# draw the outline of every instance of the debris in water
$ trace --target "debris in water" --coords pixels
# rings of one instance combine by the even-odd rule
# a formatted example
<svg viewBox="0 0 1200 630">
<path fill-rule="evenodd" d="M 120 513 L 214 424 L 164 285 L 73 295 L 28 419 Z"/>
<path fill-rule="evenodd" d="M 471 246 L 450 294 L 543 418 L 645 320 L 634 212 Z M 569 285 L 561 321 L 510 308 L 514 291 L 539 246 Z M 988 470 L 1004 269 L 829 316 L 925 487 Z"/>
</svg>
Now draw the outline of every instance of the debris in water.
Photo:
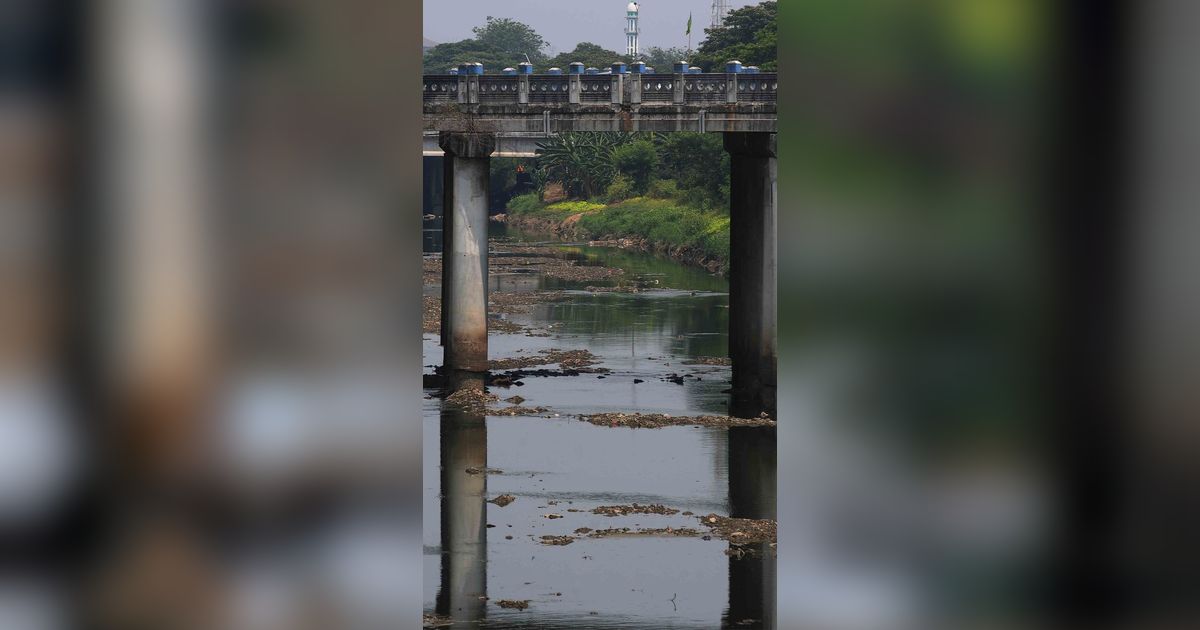
<svg viewBox="0 0 1200 630">
<path fill-rule="evenodd" d="M 600 506 L 590 511 L 594 514 L 609 516 L 621 516 L 633 514 L 651 514 L 670 515 L 677 514 L 679 510 L 669 508 L 659 504 L 640 505 L 636 502 L 630 505 Z"/>
<path fill-rule="evenodd" d="M 503 494 L 489 501 L 489 503 L 492 503 L 502 507 L 506 506 L 516 500 L 516 496 L 509 494 Z"/>
<path fill-rule="evenodd" d="M 614 528 L 596 530 L 587 535 L 590 538 L 627 537 L 699 537 L 701 532 L 692 528 L 682 527 L 669 527 L 665 528 L 648 528 L 644 529 Z"/>
<path fill-rule="evenodd" d="M 738 418 L 730 416 L 672 416 L 668 414 L 614 413 L 605 413 L 580 415 L 579 419 L 599 426 L 644 428 L 661 428 L 667 426 L 681 426 L 685 425 L 723 428 L 734 427 L 776 427 L 776 421 L 765 415 L 755 418 Z"/>
<path fill-rule="evenodd" d="M 566 369 L 577 369 L 598 364 L 600 362 L 599 358 L 589 351 L 580 349 L 582 350 L 558 351 L 546 351 L 544 352 L 553 363 L 558 363 L 561 368 Z"/>
<path fill-rule="evenodd" d="M 681 362 L 685 365 L 699 365 L 722 366 L 731 366 L 731 359 L 728 357 L 720 357 L 698 356 Z"/>
<path fill-rule="evenodd" d="M 529 607 L 530 600 L 513 600 L 501 599 L 503 600 L 498 600 L 494 603 L 502 608 L 511 609 L 523 610 Z"/>
<path fill-rule="evenodd" d="M 504 471 L 497 469 L 491 468 L 487 468 L 469 467 L 464 470 L 469 474 L 500 474 Z"/>
<path fill-rule="evenodd" d="M 496 408 L 492 408 L 487 411 L 487 415 L 494 416 L 533 416 L 542 414 L 550 410 L 548 408 L 539 406 L 535 407 L 531 407 L 513 406 L 514 407 Z"/>
<path fill-rule="evenodd" d="M 775 522 L 769 518 L 735 518 L 711 514 L 697 518 L 718 537 L 740 545 L 761 544 L 765 542 L 773 545 L 775 541 Z"/>
<path fill-rule="evenodd" d="M 445 398 L 445 404 L 452 405 L 461 408 L 469 412 L 478 413 L 482 413 L 489 402 L 494 402 L 499 400 L 498 396 L 488 393 L 481 389 L 467 387 L 459 390 L 452 393 Z"/>
</svg>

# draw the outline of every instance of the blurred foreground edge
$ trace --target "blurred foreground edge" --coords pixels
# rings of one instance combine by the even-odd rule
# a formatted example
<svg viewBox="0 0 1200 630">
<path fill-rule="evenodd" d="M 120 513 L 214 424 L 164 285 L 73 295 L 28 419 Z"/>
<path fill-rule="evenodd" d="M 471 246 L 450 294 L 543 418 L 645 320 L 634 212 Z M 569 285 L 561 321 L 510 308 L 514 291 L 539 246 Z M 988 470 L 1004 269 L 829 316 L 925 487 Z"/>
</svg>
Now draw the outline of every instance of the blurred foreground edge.
<svg viewBox="0 0 1200 630">
<path fill-rule="evenodd" d="M 4 495 L 1 626 L 102 628 L 417 627 L 420 618 L 419 533 L 419 348 L 415 342 L 419 307 L 398 298 L 419 288 L 417 188 L 420 149 L 419 33 L 410 8 L 369 1 L 336 4 L 117 0 L 104 2 L 18 2 L 4 31 L 18 54 L 4 60 L 3 127 L 36 139 L 5 157 L 32 174 L 31 192 L 5 190 L 4 229 L 37 259 L 27 283 L 37 291 L 5 296 L 10 305 L 49 305 L 29 352 L 4 335 L 2 435 L 18 442 L 5 453 L 34 448 L 15 465 L 70 476 L 67 483 L 19 469 L 29 496 L 48 496 L 37 514 L 9 512 L 16 500 Z M 27 419 L 13 415 L 9 398 L 44 400 Z"/>
</svg>

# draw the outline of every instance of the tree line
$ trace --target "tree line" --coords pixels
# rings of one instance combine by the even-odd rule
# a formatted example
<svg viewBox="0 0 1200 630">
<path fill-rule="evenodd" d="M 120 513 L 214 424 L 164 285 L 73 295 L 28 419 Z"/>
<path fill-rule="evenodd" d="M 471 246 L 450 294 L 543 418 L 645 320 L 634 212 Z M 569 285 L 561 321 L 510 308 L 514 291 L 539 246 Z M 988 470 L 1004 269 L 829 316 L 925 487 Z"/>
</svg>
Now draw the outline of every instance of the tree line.
<svg viewBox="0 0 1200 630">
<path fill-rule="evenodd" d="M 591 42 L 580 42 L 570 51 L 551 56 L 547 55 L 548 42 L 530 26 L 513 19 L 487 16 L 485 24 L 472 29 L 474 38 L 436 45 L 424 53 L 423 71 L 428 74 L 444 73 L 461 63 L 481 62 L 486 73 L 497 74 L 507 67 L 515 67 L 527 60 L 540 70 L 552 67 L 566 68 L 574 61 L 582 62 L 586 67 L 607 68 L 615 61 L 630 63 L 635 59 Z M 684 60 L 706 72 L 720 72 L 727 60 L 736 59 L 747 65 L 756 65 L 765 70 L 776 70 L 777 2 L 769 1 L 733 10 L 728 14 L 722 27 L 704 29 L 705 37 L 691 55 L 682 47 L 647 47 L 638 58 L 660 72 L 669 72 L 674 62 Z"/>
</svg>

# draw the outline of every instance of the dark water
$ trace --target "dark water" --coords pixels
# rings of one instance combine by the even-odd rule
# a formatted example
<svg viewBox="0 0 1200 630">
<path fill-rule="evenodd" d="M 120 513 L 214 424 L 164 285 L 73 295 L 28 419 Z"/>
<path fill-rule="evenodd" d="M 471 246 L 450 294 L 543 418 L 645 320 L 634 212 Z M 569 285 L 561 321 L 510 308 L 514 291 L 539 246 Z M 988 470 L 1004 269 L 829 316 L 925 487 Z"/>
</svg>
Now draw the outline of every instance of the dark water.
<svg viewBox="0 0 1200 630">
<path fill-rule="evenodd" d="M 424 404 L 424 586 L 426 611 L 451 615 L 457 628 L 665 628 L 772 627 L 774 600 L 774 560 L 730 559 L 725 541 L 685 537 L 579 539 L 566 546 L 542 545 L 540 535 L 570 535 L 575 529 L 688 527 L 704 530 L 694 515 L 604 517 L 587 512 L 600 505 L 656 503 L 697 514 L 764 516 L 774 512 L 774 433 L 673 426 L 658 430 L 597 427 L 568 416 L 603 411 L 649 411 L 685 415 L 726 412 L 730 368 L 680 364 L 691 356 L 725 356 L 728 319 L 726 280 L 654 255 L 565 243 L 557 251 L 582 263 L 618 266 L 648 289 L 639 293 L 586 293 L 581 283 L 544 278 L 531 268 L 490 274 L 491 290 L 564 290 L 572 293 L 570 301 L 536 306 L 530 313 L 505 316 L 519 324 L 551 333 L 546 337 L 493 333 L 490 338 L 491 358 L 522 356 L 548 348 L 591 350 L 612 373 L 524 379 L 524 387 L 491 388 L 503 398 L 519 393 L 525 406 L 545 406 L 559 417 L 482 417 L 442 408 L 440 399 L 428 398 Z M 435 335 L 424 335 L 424 364 L 440 364 L 442 352 Z M 502 609 L 493 602 L 502 599 L 531 600 L 527 610 Z M 518 499 L 503 508 L 483 501 L 507 492 Z M 466 473 L 465 468 L 486 466 L 503 472 L 485 476 Z M 695 374 L 681 385 L 663 379 L 668 373 Z M 536 237 L 498 232 L 495 236 L 530 242 Z"/>
</svg>

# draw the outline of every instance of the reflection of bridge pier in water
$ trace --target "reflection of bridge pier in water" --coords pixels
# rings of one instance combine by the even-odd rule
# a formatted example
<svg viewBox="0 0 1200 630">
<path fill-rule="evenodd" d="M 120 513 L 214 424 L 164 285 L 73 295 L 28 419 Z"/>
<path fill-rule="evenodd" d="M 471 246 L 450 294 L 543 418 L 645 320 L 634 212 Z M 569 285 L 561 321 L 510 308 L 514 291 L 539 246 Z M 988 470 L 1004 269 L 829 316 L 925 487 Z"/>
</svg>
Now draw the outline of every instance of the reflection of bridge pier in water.
<svg viewBox="0 0 1200 630">
<path fill-rule="evenodd" d="M 486 519 L 487 477 L 487 432 L 484 416 L 445 405 L 441 413 L 440 436 L 441 587 L 437 596 L 436 612 L 454 619 L 454 627 L 472 627 L 485 616 L 486 599 L 487 540 Z M 453 389 L 472 388 L 483 389 L 483 380 L 478 375 L 454 378 Z"/>
<path fill-rule="evenodd" d="M 776 520 L 776 428 L 754 427 L 736 427 L 729 429 L 727 451 L 728 457 L 729 501 L 730 517 Z M 729 556 L 729 604 L 722 623 L 722 628 L 776 628 L 776 612 L 777 561 L 775 551 L 766 542 L 757 546 L 756 553 L 741 557 Z M 760 621 L 762 625 L 739 623 L 751 619 Z"/>
</svg>

